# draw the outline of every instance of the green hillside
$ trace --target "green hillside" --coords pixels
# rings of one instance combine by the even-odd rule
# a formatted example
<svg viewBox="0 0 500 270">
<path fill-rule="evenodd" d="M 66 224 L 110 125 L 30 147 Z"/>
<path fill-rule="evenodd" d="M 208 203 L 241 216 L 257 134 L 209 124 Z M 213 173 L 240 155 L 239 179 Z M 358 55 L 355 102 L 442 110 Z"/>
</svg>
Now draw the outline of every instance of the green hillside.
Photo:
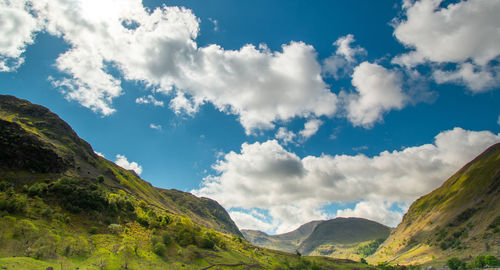
<svg viewBox="0 0 500 270">
<path fill-rule="evenodd" d="M 225 210 L 215 201 L 179 191 L 155 188 L 140 178 L 132 171 L 128 171 L 95 154 L 90 145 L 78 137 L 71 127 L 46 108 L 9 96 L 0 96 L 0 267 L 10 269 L 45 269 L 50 266 L 56 269 L 156 269 L 348 269 L 356 268 L 365 269 L 369 266 L 349 261 L 335 260 L 319 257 L 303 257 L 256 247 L 243 240 L 239 231 Z"/>
<path fill-rule="evenodd" d="M 372 254 L 383 240 L 387 238 L 390 232 L 390 228 L 376 222 L 359 218 L 337 218 L 332 220 L 322 221 L 315 221 L 304 224 L 297 229 L 288 233 L 276 235 L 267 235 L 266 233 L 254 230 L 242 230 L 243 235 L 253 244 L 263 247 L 294 253 L 298 251 L 302 254 L 306 255 L 327 256 L 335 258 L 350 259 L 357 261 Z"/>
<path fill-rule="evenodd" d="M 305 254 L 323 255 L 340 258 L 348 258 L 358 260 L 366 256 L 366 252 L 363 251 L 363 247 L 377 241 L 385 239 L 389 236 L 390 228 L 377 222 L 360 218 L 337 218 L 320 223 L 315 229 L 299 246 L 299 251 Z"/>
<path fill-rule="evenodd" d="M 448 258 L 455 257 L 470 262 L 477 255 L 487 254 L 500 255 L 500 143 L 492 146 L 449 178 L 442 186 L 430 193 L 420 198 L 412 204 L 402 221 L 374 255 L 367 259 L 370 263 L 387 262 L 393 264 L 443 264 Z"/>
<path fill-rule="evenodd" d="M 302 225 L 295 230 L 287 233 L 274 235 L 269 235 L 263 232 L 256 230 L 242 230 L 244 237 L 253 244 L 258 246 L 287 252 L 295 253 L 298 247 L 303 240 L 309 236 L 317 225 L 323 221 L 312 221 Z"/>
</svg>

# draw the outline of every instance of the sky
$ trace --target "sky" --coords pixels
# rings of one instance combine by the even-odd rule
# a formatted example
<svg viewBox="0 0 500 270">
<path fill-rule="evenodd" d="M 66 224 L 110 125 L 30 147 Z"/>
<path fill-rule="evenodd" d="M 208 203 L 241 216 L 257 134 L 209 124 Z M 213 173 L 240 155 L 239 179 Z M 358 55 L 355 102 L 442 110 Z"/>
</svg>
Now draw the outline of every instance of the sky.
<svg viewBox="0 0 500 270">
<path fill-rule="evenodd" d="M 214 199 L 226 208 L 240 229 L 259 229 L 271 234 L 287 232 L 308 221 L 341 217 L 364 217 L 395 227 L 414 200 L 438 187 L 457 170 L 489 146 L 500 141 L 500 0 L 443 1 L 439 0 L 372 1 L 368 0 L 340 1 L 258 0 L 252 1 L 202 0 L 168 1 L 146 0 L 0 0 L 0 93 L 13 95 L 47 107 L 71 125 L 80 136 L 91 144 L 95 152 L 123 167 L 134 171 L 157 187 L 178 189 Z"/>
</svg>

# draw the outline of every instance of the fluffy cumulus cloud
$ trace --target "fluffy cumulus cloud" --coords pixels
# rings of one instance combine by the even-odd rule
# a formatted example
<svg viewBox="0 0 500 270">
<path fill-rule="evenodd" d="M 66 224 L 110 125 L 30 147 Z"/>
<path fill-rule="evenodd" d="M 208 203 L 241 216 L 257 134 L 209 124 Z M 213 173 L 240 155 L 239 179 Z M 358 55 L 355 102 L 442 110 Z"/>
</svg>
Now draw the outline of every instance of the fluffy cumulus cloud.
<svg viewBox="0 0 500 270">
<path fill-rule="evenodd" d="M 491 66 L 492 60 L 498 60 L 500 53 L 500 39 L 498 14 L 500 13 L 500 2 L 495 0 L 474 0 L 462 1 L 442 7 L 442 0 L 424 0 L 415 2 L 405 1 L 404 8 L 406 12 L 406 19 L 395 23 L 394 35 L 398 40 L 413 51 L 396 57 L 393 61 L 404 66 L 411 67 L 428 61 L 440 64 L 457 63 L 456 69 L 444 72 L 437 66 L 435 76 L 437 83 L 451 82 L 464 84 L 470 89 L 477 92 L 486 90 L 499 85 L 500 81 L 499 69 Z"/>
<path fill-rule="evenodd" d="M 308 120 L 304 125 L 304 129 L 300 131 L 299 132 L 299 133 L 303 140 L 307 140 L 308 139 L 315 134 L 316 134 L 320 127 L 323 123 L 321 120 L 317 119 L 310 119 L 312 120 Z"/>
<path fill-rule="evenodd" d="M 4 0 L 0 0 L 0 71 L 12 71 L 19 67 L 24 62 L 24 58 L 22 56 L 27 46 L 34 42 L 34 33 L 42 28 L 42 22 L 30 7 L 28 0 L 18 0 L 14 1 Z"/>
<path fill-rule="evenodd" d="M 136 162 L 129 162 L 127 158 L 123 155 L 117 154 L 115 164 L 116 164 L 121 167 L 128 170 L 132 170 L 136 172 L 139 176 L 142 172 L 142 166 L 141 166 Z"/>
<path fill-rule="evenodd" d="M 353 34 L 349 34 L 340 38 L 332 44 L 337 47 L 336 53 L 327 58 L 323 62 L 323 73 L 327 76 L 331 76 L 337 79 L 345 75 L 349 74 L 352 70 L 354 66 L 358 61 L 358 58 L 367 54 L 366 50 L 360 46 L 352 47 L 351 45 L 355 40 Z"/>
<path fill-rule="evenodd" d="M 58 78 L 53 78 L 52 82 L 69 100 L 74 100 L 98 113 L 109 115 L 115 111 L 112 104 L 113 100 L 123 94 L 121 79 L 141 82 L 158 92 L 175 95 L 169 106 L 177 113 L 195 114 L 202 103 L 210 102 L 223 112 L 237 115 L 248 135 L 256 130 L 273 128 L 276 120 L 287 120 L 295 117 L 332 116 L 336 110 L 337 97 L 329 89 L 322 79 L 320 65 L 317 60 L 317 54 L 312 46 L 299 42 L 292 42 L 283 45 L 281 51 L 271 51 L 264 45 L 246 45 L 238 50 L 227 50 L 217 45 L 198 47 L 196 41 L 199 31 L 199 20 L 189 9 L 163 6 L 150 11 L 145 8 L 140 0 L 129 0 L 121 1 L 111 0 L 99 1 L 95 0 L 75 1 L 44 0 L 40 1 L 25 1 L 46 24 L 43 29 L 49 33 L 61 37 L 70 45 L 69 49 L 58 57 L 55 65 L 64 75 Z M 10 43 L 2 42 L 0 54 L 7 57 L 19 57 L 26 45 L 32 42 L 32 35 L 37 29 L 34 18 L 22 4 L 16 4 L 2 20 L 8 22 L 0 31 L 21 33 L 6 35 Z M 138 99 L 139 103 L 156 103 L 148 97 Z M 15 23 L 23 19 L 22 28 L 18 32 Z M 119 77 L 109 70 L 119 71 Z"/>
<path fill-rule="evenodd" d="M 280 127 L 276 133 L 275 136 L 275 138 L 281 141 L 284 145 L 288 145 L 290 143 L 295 143 L 296 134 L 292 131 L 286 130 L 288 129 L 284 127 Z"/>
<path fill-rule="evenodd" d="M 407 101 L 407 96 L 402 89 L 402 75 L 397 71 L 388 69 L 375 63 L 363 62 L 355 68 L 352 77 L 352 84 L 357 92 L 349 94 L 344 94 L 343 98 L 348 119 L 356 126 L 371 127 L 376 121 L 381 121 L 384 113 L 391 110 L 403 108 Z"/>
<path fill-rule="evenodd" d="M 307 156 L 302 158 L 286 150 L 275 140 L 251 144 L 243 143 L 240 153 L 232 152 L 225 155 L 213 167 L 217 173 L 206 178 L 198 190 L 192 190 L 195 194 L 215 199 L 228 209 L 239 209 L 231 212 L 235 222 L 245 228 L 255 228 L 269 231 L 270 226 L 278 232 L 284 232 L 294 229 L 301 224 L 314 219 L 322 219 L 333 216 L 323 211 L 321 207 L 333 203 L 346 202 L 357 203 L 353 209 L 343 209 L 335 214 L 342 216 L 359 216 L 372 219 L 393 226 L 400 221 L 401 213 L 393 207 L 403 208 L 417 198 L 435 189 L 458 169 L 492 144 L 500 141 L 500 134 L 496 135 L 488 131 L 470 131 L 459 128 L 438 133 L 433 143 L 390 152 L 386 151 L 372 157 L 359 154 L 354 156 L 344 155 Z M 267 211 L 271 219 L 267 220 L 251 213 L 250 209 L 259 209 Z M 241 209 L 249 210 L 242 213 Z"/>
</svg>

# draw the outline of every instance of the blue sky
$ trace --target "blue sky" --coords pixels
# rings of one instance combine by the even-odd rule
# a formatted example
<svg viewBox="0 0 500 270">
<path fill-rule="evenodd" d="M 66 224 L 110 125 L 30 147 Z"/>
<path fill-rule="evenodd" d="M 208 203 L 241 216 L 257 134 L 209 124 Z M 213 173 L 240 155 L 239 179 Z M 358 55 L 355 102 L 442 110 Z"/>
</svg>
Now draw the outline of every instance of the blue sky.
<svg viewBox="0 0 500 270">
<path fill-rule="evenodd" d="M 413 200 L 437 187 L 455 171 L 488 146 L 500 140 L 500 80 L 498 19 L 499 3 L 493 0 L 443 1 L 149 1 L 23 1 L 2 2 L 0 37 L 0 91 L 48 107 L 71 125 L 96 151 L 125 168 L 134 169 L 155 186 L 179 189 L 218 200 L 229 212 L 240 228 L 256 228 L 272 233 L 290 230 L 310 220 L 359 215 L 394 227 Z"/>
</svg>

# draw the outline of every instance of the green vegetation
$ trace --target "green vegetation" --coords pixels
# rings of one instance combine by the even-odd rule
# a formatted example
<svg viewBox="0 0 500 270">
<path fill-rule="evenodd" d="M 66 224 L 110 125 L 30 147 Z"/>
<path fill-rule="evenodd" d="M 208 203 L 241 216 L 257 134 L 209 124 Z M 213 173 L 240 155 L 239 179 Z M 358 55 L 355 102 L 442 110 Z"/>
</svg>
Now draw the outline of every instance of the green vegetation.
<svg viewBox="0 0 500 270">
<path fill-rule="evenodd" d="M 375 263 L 381 261 L 388 261 L 394 264 L 445 264 L 451 257 L 464 258 L 474 257 L 483 254 L 493 253 L 494 256 L 500 256 L 500 252 L 498 248 L 498 237 L 500 237 L 500 208 L 496 206 L 500 205 L 500 143 L 489 148 L 453 175 L 439 188 L 420 198 L 411 205 L 403 220 L 384 243 L 379 248 L 374 254 L 367 258 L 368 262 Z"/>
<path fill-rule="evenodd" d="M 374 240 L 369 242 L 369 243 L 359 246 L 356 250 L 357 253 L 364 257 L 370 256 L 371 255 L 375 253 L 375 252 L 378 248 L 384 241 L 386 239 L 378 239 Z"/>
<path fill-rule="evenodd" d="M 380 239 L 386 239 L 390 233 L 390 228 L 376 222 L 359 218 L 335 218 L 337 219 L 330 220 L 320 223 L 310 235 L 300 245 L 299 250 L 304 254 L 308 254 L 323 245 L 336 245 L 334 246 L 348 245 L 353 247 L 365 242 Z M 355 251 L 351 253 L 357 253 Z"/>
<path fill-rule="evenodd" d="M 447 261 L 447 266 L 452 270 L 466 270 L 466 263 L 455 257 L 453 257 Z"/>
<path fill-rule="evenodd" d="M 131 171 L 125 170 L 95 154 L 90 145 L 80 139 L 70 127 L 46 108 L 9 96 L 0 96 L 0 179 L 0 265 L 12 269 L 35 269 L 52 267 L 56 269 L 192 269 L 226 268 L 237 269 L 257 268 L 268 269 L 369 269 L 367 265 L 350 261 L 340 261 L 317 257 L 307 257 L 259 248 L 243 240 L 240 232 L 225 210 L 215 201 L 179 191 L 154 188 Z"/>
</svg>

